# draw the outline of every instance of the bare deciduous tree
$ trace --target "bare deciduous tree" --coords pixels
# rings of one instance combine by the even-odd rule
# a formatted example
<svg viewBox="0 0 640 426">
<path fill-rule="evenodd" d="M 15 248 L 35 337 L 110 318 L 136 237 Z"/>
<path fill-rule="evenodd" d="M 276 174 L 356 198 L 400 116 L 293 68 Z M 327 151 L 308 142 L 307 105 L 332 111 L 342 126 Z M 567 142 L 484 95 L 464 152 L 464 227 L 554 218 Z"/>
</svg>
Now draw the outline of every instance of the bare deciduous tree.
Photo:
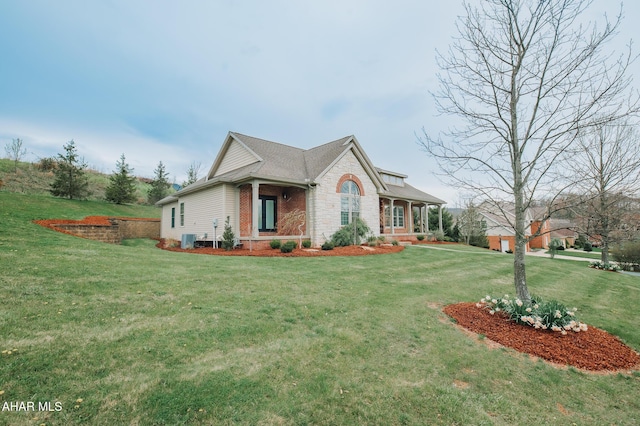
<svg viewBox="0 0 640 426">
<path fill-rule="evenodd" d="M 618 242 L 625 237 L 621 231 L 629 225 L 624 218 L 631 217 L 630 200 L 640 192 L 640 140 L 634 126 L 627 121 L 599 126 L 585 133 L 578 138 L 579 148 L 573 152 L 569 160 L 571 173 L 579 178 L 573 191 L 579 195 L 581 201 L 576 207 L 580 231 L 600 240 L 602 252 L 601 262 L 609 263 L 609 249 L 612 243 Z"/>
<path fill-rule="evenodd" d="M 5 145 L 5 150 L 6 154 L 9 159 L 14 161 L 14 171 L 17 172 L 18 166 L 19 161 L 25 156 L 27 152 L 26 148 L 23 148 L 23 143 L 22 139 L 18 138 L 16 139 L 12 139 L 12 142 Z"/>
<path fill-rule="evenodd" d="M 199 162 L 193 161 L 190 165 L 187 171 L 187 180 L 183 182 L 182 187 L 185 187 L 194 183 L 198 180 L 198 175 L 201 167 L 201 163 Z"/>
<path fill-rule="evenodd" d="M 433 138 L 424 129 L 419 141 L 426 151 L 438 159 L 445 179 L 458 188 L 465 189 L 484 198 L 499 210 L 506 200 L 515 208 L 515 220 L 504 214 L 516 234 L 514 261 L 514 282 L 517 296 L 524 301 L 530 302 L 525 270 L 525 254 L 527 241 L 525 216 L 538 190 L 546 196 L 552 191 L 560 193 L 552 173 L 558 159 L 574 142 L 579 131 L 638 111 L 638 96 L 630 90 L 630 79 L 626 72 L 633 60 L 630 50 L 618 57 L 604 49 L 615 34 L 621 17 L 599 28 L 593 23 L 579 23 L 591 0 L 486 0 L 476 7 L 464 2 L 466 14 L 460 17 L 457 26 L 459 36 L 455 38 L 447 54 L 437 54 L 441 72 L 438 76 L 440 89 L 434 96 L 439 112 L 461 119 L 460 124 Z"/>
</svg>

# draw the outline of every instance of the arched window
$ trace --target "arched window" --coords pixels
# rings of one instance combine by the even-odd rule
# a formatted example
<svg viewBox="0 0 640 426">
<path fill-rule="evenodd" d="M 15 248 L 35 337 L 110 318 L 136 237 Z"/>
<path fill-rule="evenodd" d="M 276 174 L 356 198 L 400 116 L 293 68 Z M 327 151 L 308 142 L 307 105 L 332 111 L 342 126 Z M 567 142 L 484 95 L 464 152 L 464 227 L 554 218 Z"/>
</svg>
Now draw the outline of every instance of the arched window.
<svg viewBox="0 0 640 426">
<path fill-rule="evenodd" d="M 341 186 L 340 192 L 341 194 L 341 225 L 347 225 L 360 216 L 360 187 L 352 180 L 346 180 Z"/>
</svg>

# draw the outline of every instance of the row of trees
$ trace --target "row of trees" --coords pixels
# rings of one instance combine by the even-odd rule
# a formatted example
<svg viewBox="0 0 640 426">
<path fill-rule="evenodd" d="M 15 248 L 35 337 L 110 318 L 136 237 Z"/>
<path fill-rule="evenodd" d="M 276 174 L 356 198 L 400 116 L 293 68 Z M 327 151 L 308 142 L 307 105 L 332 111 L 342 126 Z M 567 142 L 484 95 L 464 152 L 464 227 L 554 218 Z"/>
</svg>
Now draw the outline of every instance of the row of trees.
<svg viewBox="0 0 640 426">
<path fill-rule="evenodd" d="M 85 199 L 89 194 L 89 182 L 87 174 L 87 165 L 77 152 L 76 143 L 72 140 L 63 146 L 64 154 L 59 154 L 56 158 L 56 167 L 53 168 L 54 178 L 50 191 L 52 195 L 70 199 Z M 118 204 L 132 203 L 136 201 L 136 178 L 133 174 L 133 170 L 126 161 L 126 156 L 122 154 L 116 164 L 116 169 L 109 178 L 109 183 L 106 188 L 105 195 L 106 200 Z M 154 178 L 147 193 L 147 202 L 153 204 L 168 195 L 170 186 L 167 173 L 164 165 L 161 160 L 154 171 Z"/>
</svg>

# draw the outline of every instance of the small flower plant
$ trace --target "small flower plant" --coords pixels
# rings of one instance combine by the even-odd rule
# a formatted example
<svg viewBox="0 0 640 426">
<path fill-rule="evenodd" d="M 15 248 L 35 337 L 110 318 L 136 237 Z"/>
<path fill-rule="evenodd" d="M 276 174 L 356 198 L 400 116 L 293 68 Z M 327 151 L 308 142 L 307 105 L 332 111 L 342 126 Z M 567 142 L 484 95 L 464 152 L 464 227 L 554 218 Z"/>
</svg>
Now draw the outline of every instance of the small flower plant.
<svg viewBox="0 0 640 426">
<path fill-rule="evenodd" d="M 532 297 L 531 305 L 526 304 L 518 298 L 512 299 L 507 295 L 501 298 L 495 298 L 488 295 L 475 305 L 478 307 L 488 309 L 490 314 L 503 313 L 517 323 L 533 327 L 537 329 L 549 330 L 566 335 L 568 331 L 578 332 L 587 330 L 587 325 L 576 320 L 575 315 L 577 308 L 570 310 L 560 303 L 553 300 L 545 301 L 538 297 Z"/>
<path fill-rule="evenodd" d="M 618 272 L 621 270 L 620 266 L 614 263 L 606 263 L 599 261 L 593 261 L 588 265 L 592 268 L 603 270 L 607 271 Z"/>
</svg>

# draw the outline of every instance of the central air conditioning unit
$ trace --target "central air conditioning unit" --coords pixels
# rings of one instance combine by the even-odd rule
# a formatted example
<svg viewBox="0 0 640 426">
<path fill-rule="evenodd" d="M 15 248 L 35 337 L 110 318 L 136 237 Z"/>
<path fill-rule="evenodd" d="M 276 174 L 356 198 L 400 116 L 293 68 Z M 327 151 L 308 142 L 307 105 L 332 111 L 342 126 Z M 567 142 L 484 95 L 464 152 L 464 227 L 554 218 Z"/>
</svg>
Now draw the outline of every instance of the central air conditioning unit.
<svg viewBox="0 0 640 426">
<path fill-rule="evenodd" d="M 182 234 L 181 245 L 181 249 L 193 249 L 195 245 L 195 242 L 197 238 L 197 234 Z"/>
</svg>

